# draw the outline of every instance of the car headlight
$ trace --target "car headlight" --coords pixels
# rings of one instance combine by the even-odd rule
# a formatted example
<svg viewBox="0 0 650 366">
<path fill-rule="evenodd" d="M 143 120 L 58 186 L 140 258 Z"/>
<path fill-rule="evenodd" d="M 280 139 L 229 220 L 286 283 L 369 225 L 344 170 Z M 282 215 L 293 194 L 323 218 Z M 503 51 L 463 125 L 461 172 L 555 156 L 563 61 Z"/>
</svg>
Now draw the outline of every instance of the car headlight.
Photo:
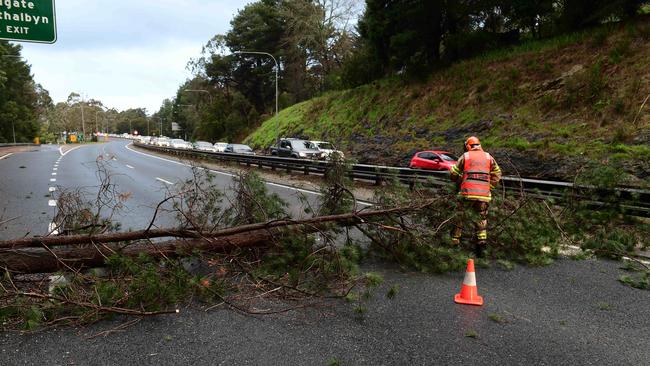
<svg viewBox="0 0 650 366">
<path fill-rule="evenodd" d="M 300 152 L 297 154 L 301 157 L 305 157 L 308 155 L 304 152 Z"/>
</svg>

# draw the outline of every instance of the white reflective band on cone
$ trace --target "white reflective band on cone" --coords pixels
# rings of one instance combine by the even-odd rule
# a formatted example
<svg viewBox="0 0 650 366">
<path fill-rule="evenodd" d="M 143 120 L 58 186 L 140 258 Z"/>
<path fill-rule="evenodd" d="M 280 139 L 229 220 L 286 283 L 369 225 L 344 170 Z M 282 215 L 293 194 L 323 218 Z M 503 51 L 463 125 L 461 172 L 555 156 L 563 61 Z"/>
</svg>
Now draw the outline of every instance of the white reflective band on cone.
<svg viewBox="0 0 650 366">
<path fill-rule="evenodd" d="M 475 272 L 466 272 L 465 275 L 464 279 L 463 284 L 469 286 L 476 286 L 476 279 Z"/>
</svg>

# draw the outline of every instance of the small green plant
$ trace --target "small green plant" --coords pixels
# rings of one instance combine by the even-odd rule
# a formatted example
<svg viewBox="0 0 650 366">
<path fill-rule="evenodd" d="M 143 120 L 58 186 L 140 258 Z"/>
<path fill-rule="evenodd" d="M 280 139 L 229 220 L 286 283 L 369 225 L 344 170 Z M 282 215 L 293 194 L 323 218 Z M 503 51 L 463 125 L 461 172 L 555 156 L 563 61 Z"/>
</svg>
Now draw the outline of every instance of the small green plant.
<svg viewBox="0 0 650 366">
<path fill-rule="evenodd" d="M 477 337 L 478 339 L 479 335 L 476 330 L 470 329 L 465 332 L 465 337 L 472 338 L 476 339 Z"/>
<path fill-rule="evenodd" d="M 618 42 L 614 48 L 610 51 L 609 58 L 612 63 L 617 64 L 621 62 L 630 51 L 630 44 L 631 42 L 629 38 L 625 37 Z"/>
<path fill-rule="evenodd" d="M 399 292 L 400 288 L 399 285 L 394 285 L 392 286 L 391 286 L 386 294 L 386 297 L 391 300 L 395 298 Z"/>
<path fill-rule="evenodd" d="M 496 313 L 489 313 L 488 316 L 489 319 L 494 322 L 501 324 L 505 323 L 506 321 L 505 317 L 500 314 Z"/>
<path fill-rule="evenodd" d="M 597 302 L 597 307 L 599 310 L 608 311 L 613 309 L 612 305 L 608 303 L 604 302 L 599 302 L 598 304 Z"/>
<path fill-rule="evenodd" d="M 327 366 L 338 366 L 342 365 L 340 363 L 336 358 L 332 358 L 329 362 L 328 360 Z"/>
</svg>

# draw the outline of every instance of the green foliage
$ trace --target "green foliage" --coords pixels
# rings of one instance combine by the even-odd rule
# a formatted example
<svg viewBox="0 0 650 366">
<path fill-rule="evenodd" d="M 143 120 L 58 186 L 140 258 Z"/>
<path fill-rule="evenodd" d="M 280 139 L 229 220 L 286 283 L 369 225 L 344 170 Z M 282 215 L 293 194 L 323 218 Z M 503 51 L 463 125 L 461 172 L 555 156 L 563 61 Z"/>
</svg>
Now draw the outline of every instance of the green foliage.
<svg viewBox="0 0 650 366">
<path fill-rule="evenodd" d="M 479 335 L 477 331 L 472 329 L 470 329 L 465 332 L 465 337 L 472 338 L 476 339 L 477 337 L 478 339 Z"/>
<path fill-rule="evenodd" d="M 276 193 L 268 194 L 265 183 L 255 172 L 242 172 L 235 178 L 234 189 L 236 196 L 233 201 L 234 205 L 224 211 L 225 219 L 225 223 L 230 226 L 234 226 L 268 221 L 274 219 L 279 219 L 287 216 L 285 210 L 287 203 L 280 198 Z"/>
<path fill-rule="evenodd" d="M 52 102 L 47 91 L 39 85 L 35 83 L 31 74 L 30 67 L 21 56 L 21 46 L 11 44 L 6 41 L 0 41 L 0 143 L 14 143 L 14 135 L 17 143 L 26 142 L 32 143 L 41 128 L 39 120 L 43 115 Z"/>
</svg>

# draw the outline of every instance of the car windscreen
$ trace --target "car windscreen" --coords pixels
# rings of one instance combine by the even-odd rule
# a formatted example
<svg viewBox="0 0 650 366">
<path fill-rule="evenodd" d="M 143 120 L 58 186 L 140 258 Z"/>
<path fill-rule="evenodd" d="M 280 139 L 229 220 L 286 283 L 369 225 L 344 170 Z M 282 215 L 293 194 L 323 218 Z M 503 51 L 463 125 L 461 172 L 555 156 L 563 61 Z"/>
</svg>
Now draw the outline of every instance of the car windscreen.
<svg viewBox="0 0 650 366">
<path fill-rule="evenodd" d="M 329 143 L 319 143 L 317 144 L 318 148 L 323 149 L 330 150 L 334 150 L 334 147 Z"/>
<path fill-rule="evenodd" d="M 458 159 L 455 155 L 451 154 L 439 154 L 440 157 L 445 161 L 457 161 Z"/>
<path fill-rule="evenodd" d="M 249 146 L 245 145 L 239 145 L 235 144 L 237 145 L 232 145 L 233 150 L 242 151 L 252 151 L 252 150 Z"/>
<path fill-rule="evenodd" d="M 315 147 L 312 143 L 308 141 L 303 141 L 299 140 L 297 141 L 293 141 L 291 142 L 292 146 L 295 150 L 302 150 L 311 149 L 315 149 Z"/>
</svg>

